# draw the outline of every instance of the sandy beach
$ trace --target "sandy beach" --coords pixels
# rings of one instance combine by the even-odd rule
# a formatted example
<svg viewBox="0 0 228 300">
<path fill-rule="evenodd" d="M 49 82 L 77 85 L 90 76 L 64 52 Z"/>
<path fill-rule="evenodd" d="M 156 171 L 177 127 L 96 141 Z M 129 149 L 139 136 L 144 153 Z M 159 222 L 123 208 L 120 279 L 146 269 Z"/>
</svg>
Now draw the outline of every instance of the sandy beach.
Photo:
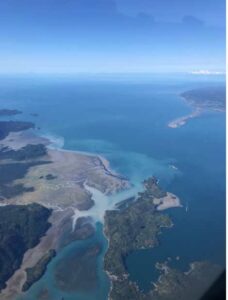
<svg viewBox="0 0 228 300">
<path fill-rule="evenodd" d="M 202 110 L 198 108 L 196 109 L 191 113 L 187 115 L 176 119 L 168 123 L 168 127 L 173 128 L 177 128 L 182 126 L 186 124 L 186 122 L 201 115 L 202 111 Z"/>
<path fill-rule="evenodd" d="M 164 197 L 160 198 L 155 198 L 153 201 L 156 206 L 157 206 L 157 210 L 160 211 L 165 210 L 171 208 L 183 207 L 179 198 L 175 195 L 169 192 L 166 193 L 168 194 Z"/>
</svg>

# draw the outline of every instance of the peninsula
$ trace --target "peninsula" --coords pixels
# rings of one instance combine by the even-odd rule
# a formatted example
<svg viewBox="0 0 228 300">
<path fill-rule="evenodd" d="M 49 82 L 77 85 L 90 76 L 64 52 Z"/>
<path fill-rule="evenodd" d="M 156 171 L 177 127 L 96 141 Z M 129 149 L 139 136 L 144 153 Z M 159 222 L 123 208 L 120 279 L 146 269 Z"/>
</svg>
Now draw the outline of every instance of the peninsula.
<svg viewBox="0 0 228 300">
<path fill-rule="evenodd" d="M 104 231 L 109 243 L 109 247 L 105 257 L 104 266 L 112 282 L 112 288 L 110 298 L 114 300 L 127 299 L 137 299 L 138 288 L 128 280 L 128 273 L 125 262 L 127 255 L 133 251 L 148 248 L 152 248 L 158 245 L 158 235 L 161 231 L 161 229 L 166 227 L 168 228 L 172 226 L 172 222 L 168 215 L 163 214 L 158 211 L 162 201 L 167 197 L 167 193 L 158 186 L 158 181 L 154 176 L 144 181 L 145 190 L 139 193 L 136 200 L 129 202 L 127 206 L 122 205 L 119 210 L 107 211 L 105 215 L 105 227 Z M 179 199 L 178 201 L 175 206 L 180 206 Z M 132 288 L 135 292 L 131 291 Z"/>
<path fill-rule="evenodd" d="M 193 111 L 187 115 L 181 117 L 169 122 L 168 127 L 173 128 L 177 128 L 182 126 L 186 124 L 186 122 L 201 115 L 202 113 L 212 111 L 224 112 L 226 104 L 226 90 L 225 86 L 219 86 L 215 87 L 200 88 L 191 90 L 185 92 L 180 95 L 186 102 L 191 107 L 193 108 Z"/>
<path fill-rule="evenodd" d="M 139 194 L 135 200 L 127 203 L 127 205 L 122 204 L 119 208 L 119 210 L 107 211 L 105 215 L 105 234 L 109 242 L 109 246 L 105 256 L 104 265 L 106 271 L 112 283 L 109 299 L 112 300 L 177 300 L 175 299 L 186 300 L 199 299 L 222 270 L 219 266 L 206 262 L 195 262 L 191 264 L 188 272 L 183 272 L 169 267 L 168 261 L 161 264 L 157 263 L 154 267 L 160 270 L 160 276 L 156 283 L 151 283 L 151 289 L 147 292 L 141 291 L 136 282 L 130 281 L 126 263 L 126 257 L 132 252 L 137 250 L 153 248 L 159 244 L 158 236 L 164 227 L 169 228 L 173 225 L 169 216 L 160 211 L 171 206 L 171 203 L 174 207 L 181 206 L 178 198 L 174 195 L 171 196 L 160 188 L 156 178 L 152 177 L 144 181 L 145 190 Z M 170 198 L 173 199 L 170 204 Z M 165 204 L 167 199 L 168 204 Z"/>
</svg>

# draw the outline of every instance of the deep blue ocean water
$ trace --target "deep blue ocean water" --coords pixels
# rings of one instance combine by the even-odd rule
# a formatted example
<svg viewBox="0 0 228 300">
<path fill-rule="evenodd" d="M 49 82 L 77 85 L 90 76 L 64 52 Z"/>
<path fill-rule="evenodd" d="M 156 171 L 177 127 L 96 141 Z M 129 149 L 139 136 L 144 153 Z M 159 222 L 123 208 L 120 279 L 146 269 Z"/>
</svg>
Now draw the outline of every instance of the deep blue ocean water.
<svg viewBox="0 0 228 300">
<path fill-rule="evenodd" d="M 39 134 L 50 136 L 56 140 L 56 144 L 70 150 L 85 151 L 102 154 L 109 160 L 113 169 L 128 177 L 132 183 L 137 183 L 152 175 L 156 175 L 164 188 L 180 197 L 185 208 L 172 209 L 164 212 L 170 214 L 174 224 L 173 229 L 164 229 L 159 237 L 160 246 L 153 249 L 134 252 L 127 258 L 127 265 L 131 280 L 136 280 L 142 289 L 149 289 L 151 280 L 156 280 L 158 275 L 153 266 L 158 261 L 165 261 L 169 256 L 172 260 L 170 264 L 186 270 L 189 262 L 196 260 L 209 260 L 225 266 L 225 113 L 208 113 L 189 121 L 184 127 L 172 129 L 167 126 L 169 121 L 189 113 L 192 109 L 178 96 L 182 92 L 197 87 L 210 85 L 215 83 L 204 81 L 189 80 L 178 78 L 171 81 L 165 79 L 141 81 L 120 80 L 116 81 L 88 80 L 27 78 L 1 79 L 0 86 L 0 107 L 21 109 L 24 113 L 11 119 L 33 120 L 40 129 Z M 82 294 L 78 295 L 80 300 L 107 299 L 109 283 L 102 269 L 103 256 L 101 254 L 97 267 L 99 282 L 96 292 Z M 34 299 L 39 287 L 44 281 L 49 282 L 54 296 L 64 296 L 65 300 L 78 299 L 75 293 L 61 293 L 52 281 L 52 269 L 59 257 L 57 256 L 48 267 L 47 273 L 42 280 L 34 285 L 29 293 L 21 299 L 26 300 L 33 295 Z M 59 256 L 68 255 L 70 249 L 75 249 L 86 246 L 88 242 L 77 242 L 62 251 Z M 98 225 L 97 238 L 101 239 L 105 250 L 105 240 Z M 32 117 L 30 113 L 38 113 L 39 117 Z M 173 169 L 170 165 L 175 165 L 178 170 Z M 181 257 L 178 261 L 174 258 Z"/>
</svg>

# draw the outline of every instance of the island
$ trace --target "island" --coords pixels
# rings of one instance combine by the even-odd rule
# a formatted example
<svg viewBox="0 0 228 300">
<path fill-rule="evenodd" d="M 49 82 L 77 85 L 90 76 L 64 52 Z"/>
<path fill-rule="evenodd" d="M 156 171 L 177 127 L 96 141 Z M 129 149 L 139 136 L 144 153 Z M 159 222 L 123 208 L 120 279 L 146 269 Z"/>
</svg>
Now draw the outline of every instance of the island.
<svg viewBox="0 0 228 300">
<path fill-rule="evenodd" d="M 167 262 L 161 263 L 156 263 L 156 268 L 161 271 L 160 277 L 157 282 L 153 284 L 151 291 L 146 295 L 145 299 L 148 300 L 152 299 L 159 300 L 174 300 L 178 299 L 182 300 L 202 299 L 201 298 L 220 275 L 223 270 L 220 266 L 206 261 L 197 261 L 190 264 L 189 269 L 185 272 L 169 267 Z"/>
<path fill-rule="evenodd" d="M 23 113 L 19 110 L 15 109 L 0 109 L 0 117 L 5 116 L 12 116 L 17 115 Z"/>
<path fill-rule="evenodd" d="M 199 88 L 187 91 L 179 95 L 185 100 L 188 105 L 193 108 L 193 111 L 187 115 L 181 117 L 169 122 L 168 126 L 171 128 L 177 128 L 185 125 L 188 120 L 195 118 L 199 116 L 203 113 L 209 111 L 225 112 L 226 102 L 226 86 L 211 86 L 209 87 Z"/>
</svg>

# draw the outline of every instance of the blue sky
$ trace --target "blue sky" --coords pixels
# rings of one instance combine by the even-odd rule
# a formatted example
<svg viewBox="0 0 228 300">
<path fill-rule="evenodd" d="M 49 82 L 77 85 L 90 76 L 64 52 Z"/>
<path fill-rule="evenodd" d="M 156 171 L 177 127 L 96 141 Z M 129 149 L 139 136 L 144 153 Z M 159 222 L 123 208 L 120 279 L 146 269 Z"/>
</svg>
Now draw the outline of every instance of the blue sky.
<svg viewBox="0 0 228 300">
<path fill-rule="evenodd" d="M 225 68 L 225 0 L 5 0 L 0 2 L 0 72 L 70 73 L 85 72 L 95 73 L 100 72 L 152 72 L 224 72 Z"/>
</svg>

